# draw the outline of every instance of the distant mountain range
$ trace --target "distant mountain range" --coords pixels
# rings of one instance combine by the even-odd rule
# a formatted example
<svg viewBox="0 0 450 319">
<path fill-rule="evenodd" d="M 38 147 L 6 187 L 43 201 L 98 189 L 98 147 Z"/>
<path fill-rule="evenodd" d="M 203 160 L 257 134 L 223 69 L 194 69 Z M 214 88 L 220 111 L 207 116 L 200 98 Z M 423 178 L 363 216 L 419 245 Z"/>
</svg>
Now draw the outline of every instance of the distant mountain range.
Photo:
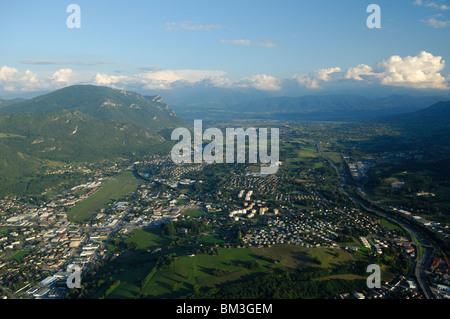
<svg viewBox="0 0 450 319">
<path fill-rule="evenodd" d="M 192 106 L 189 108 L 177 108 L 177 112 L 185 119 L 199 118 L 203 117 L 211 119 L 231 119 L 235 118 L 254 119 L 303 120 L 316 120 L 357 121 L 375 118 L 386 115 L 405 113 L 419 110 L 444 99 L 440 96 L 423 96 L 393 95 L 382 98 L 371 98 L 359 95 L 341 94 L 334 94 L 332 95 L 308 95 L 297 97 L 267 97 L 259 99 L 241 102 L 224 106 L 211 105 L 210 108 Z"/>
<path fill-rule="evenodd" d="M 136 93 L 109 88 L 88 85 L 84 86 L 77 85 L 58 90 L 29 100 L 1 101 L 0 110 L 0 184 L 7 185 L 15 178 L 32 177 L 42 172 L 41 167 L 51 162 L 73 163 L 78 162 L 97 162 L 105 159 L 130 158 L 134 156 L 140 156 L 158 151 L 168 151 L 172 142 L 167 140 L 167 130 L 187 124 L 158 96 L 145 97 Z"/>
<path fill-rule="evenodd" d="M 9 99 L 11 100 L 4 99 L 0 99 L 0 108 L 4 107 L 5 106 L 21 102 L 26 101 L 26 99 L 20 98 L 17 98 L 13 99 Z"/>
<path fill-rule="evenodd" d="M 357 95 L 309 95 L 298 97 L 288 97 L 270 98 L 234 105 L 229 109 L 249 113 L 254 113 L 258 112 L 272 114 L 277 117 L 298 115 L 294 117 L 301 118 L 303 115 L 309 119 L 316 118 L 317 120 L 336 119 L 355 119 L 365 117 L 372 117 L 377 115 L 403 113 L 414 111 L 428 106 L 433 103 L 440 101 L 441 97 L 422 97 L 400 96 L 391 96 L 384 98 L 374 99 Z"/>
</svg>

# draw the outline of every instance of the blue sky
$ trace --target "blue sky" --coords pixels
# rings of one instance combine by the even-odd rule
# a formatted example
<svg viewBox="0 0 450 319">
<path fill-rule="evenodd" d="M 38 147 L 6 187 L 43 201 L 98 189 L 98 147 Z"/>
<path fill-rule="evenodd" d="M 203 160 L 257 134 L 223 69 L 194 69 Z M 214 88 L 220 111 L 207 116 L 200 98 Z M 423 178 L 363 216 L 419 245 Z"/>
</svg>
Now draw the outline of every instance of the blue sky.
<svg viewBox="0 0 450 319">
<path fill-rule="evenodd" d="M 450 69 L 446 63 L 450 58 L 450 1 L 434 0 L 363 1 L 359 0 L 310 0 L 246 1 L 222 0 L 96 1 L 22 1 L 18 0 L 0 3 L 0 95 L 49 90 L 77 83 L 88 83 L 140 90 L 171 90 L 175 87 L 202 84 L 228 88 L 251 88 L 267 91 L 281 91 L 287 82 L 314 91 L 333 85 L 375 85 L 413 88 L 420 90 L 431 89 L 448 90 Z M 68 29 L 66 7 L 73 2 L 81 7 L 81 29 Z M 366 7 L 373 2 L 381 7 L 381 29 L 368 29 Z"/>
</svg>

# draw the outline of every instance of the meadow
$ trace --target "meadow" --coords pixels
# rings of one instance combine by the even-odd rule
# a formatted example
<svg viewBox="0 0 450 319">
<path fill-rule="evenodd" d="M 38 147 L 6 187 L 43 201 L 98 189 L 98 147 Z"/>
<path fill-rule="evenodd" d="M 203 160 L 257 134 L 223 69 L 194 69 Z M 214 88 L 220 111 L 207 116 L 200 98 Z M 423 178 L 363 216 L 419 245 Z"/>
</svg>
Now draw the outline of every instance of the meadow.
<svg viewBox="0 0 450 319">
<path fill-rule="evenodd" d="M 77 222 L 83 222 L 91 218 L 97 211 L 113 201 L 117 201 L 122 199 L 127 195 L 133 192 L 139 186 L 139 182 L 130 171 L 126 171 L 111 178 L 97 190 L 87 198 L 83 200 L 70 209 L 67 214 L 70 221 Z"/>
<path fill-rule="evenodd" d="M 213 289 L 227 283 L 235 282 L 241 279 L 248 279 L 279 271 L 318 268 L 316 269 L 333 268 L 343 262 L 353 260 L 351 254 L 342 250 L 322 247 L 312 248 L 305 248 L 292 245 L 280 245 L 262 248 L 231 248 L 219 246 L 223 241 L 211 235 L 202 235 L 199 239 L 199 243 L 212 244 L 217 253 L 195 253 L 193 246 L 186 245 L 170 248 L 170 244 L 175 238 L 168 236 L 160 236 L 158 228 L 144 230 L 140 229 L 134 231 L 123 239 L 124 244 L 136 243 L 136 251 L 126 251 L 106 266 L 102 271 L 108 274 L 107 284 L 95 294 L 94 298 L 103 297 L 107 287 L 120 280 L 120 284 L 106 297 L 115 299 L 140 297 L 145 298 L 184 298 L 190 295 L 195 291 Z M 158 257 L 170 254 L 177 255 L 170 267 L 153 271 Z M 142 286 L 142 280 L 151 272 L 147 283 Z M 354 278 L 350 275 L 348 280 L 360 279 L 359 275 Z M 154 250 L 161 247 L 161 251 Z"/>
</svg>

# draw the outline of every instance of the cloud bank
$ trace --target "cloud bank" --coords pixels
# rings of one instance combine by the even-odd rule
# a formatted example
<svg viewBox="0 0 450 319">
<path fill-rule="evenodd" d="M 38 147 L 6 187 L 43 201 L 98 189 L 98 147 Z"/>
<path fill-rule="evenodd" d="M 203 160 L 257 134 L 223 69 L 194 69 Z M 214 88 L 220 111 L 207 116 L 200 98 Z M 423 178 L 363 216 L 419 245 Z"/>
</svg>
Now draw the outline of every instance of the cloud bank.
<svg viewBox="0 0 450 319">
<path fill-rule="evenodd" d="M 402 57 L 398 55 L 393 55 L 371 66 L 365 64 L 361 64 L 345 69 L 338 66 L 320 69 L 305 75 L 294 75 L 289 79 L 282 79 L 266 74 L 258 74 L 238 79 L 230 79 L 224 70 L 193 70 L 189 69 L 171 70 L 163 70 L 152 67 L 141 67 L 137 73 L 130 75 L 114 75 L 106 73 L 91 73 L 88 77 L 69 68 L 63 68 L 47 74 L 36 74 L 29 70 L 21 71 L 11 66 L 1 66 L 0 71 L 0 90 L 7 92 L 30 92 L 56 89 L 61 87 L 80 83 L 109 86 L 124 89 L 148 91 L 168 90 L 198 85 L 222 88 L 246 88 L 274 92 L 283 90 L 284 86 L 295 84 L 299 88 L 311 90 L 326 89 L 328 85 L 338 84 L 348 88 L 355 82 L 361 84 L 409 88 L 418 89 L 434 89 L 449 90 L 448 83 L 450 76 L 446 79 L 442 72 L 445 66 L 445 60 L 440 56 L 435 56 L 425 50 L 414 56 Z"/>
<path fill-rule="evenodd" d="M 22 72 L 13 67 L 5 66 L 0 67 L 0 87 L 3 91 L 10 92 L 31 92 L 63 87 L 78 82 L 76 79 L 76 73 L 70 69 L 59 69 L 48 77 L 43 78 L 34 73 L 29 70 Z"/>
<path fill-rule="evenodd" d="M 445 78 L 441 73 L 445 66 L 445 61 L 439 56 L 434 56 L 430 53 L 423 51 L 416 56 L 408 56 L 403 58 L 397 55 L 392 56 L 379 62 L 373 67 L 363 64 L 353 67 L 348 68 L 344 73 L 339 67 L 318 70 L 312 74 L 305 76 L 294 76 L 295 80 L 302 86 L 312 89 L 320 89 L 325 82 L 334 82 L 347 80 L 364 81 L 372 84 L 374 83 L 386 86 L 391 86 L 420 89 L 449 89 L 448 84 Z"/>
</svg>

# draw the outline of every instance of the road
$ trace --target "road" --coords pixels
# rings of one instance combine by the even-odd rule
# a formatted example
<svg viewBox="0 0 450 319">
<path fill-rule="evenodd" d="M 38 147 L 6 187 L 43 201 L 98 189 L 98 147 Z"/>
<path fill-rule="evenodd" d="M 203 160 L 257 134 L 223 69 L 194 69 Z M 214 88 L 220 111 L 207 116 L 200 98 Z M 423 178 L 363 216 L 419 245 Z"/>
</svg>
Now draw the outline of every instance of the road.
<svg viewBox="0 0 450 319">
<path fill-rule="evenodd" d="M 397 224 L 402 228 L 409 233 L 412 239 L 417 238 L 416 249 L 418 256 L 414 271 L 418 283 L 426 298 L 429 299 L 434 299 L 435 297 L 430 287 L 426 273 L 426 269 L 427 269 L 431 260 L 432 253 L 434 249 L 430 241 L 425 238 L 421 233 L 400 221 L 389 216 L 383 213 L 383 209 L 378 206 L 378 204 L 366 199 L 364 199 L 372 205 L 369 208 L 366 203 L 355 197 L 349 194 L 345 190 L 346 182 L 345 175 L 331 159 L 323 153 L 319 142 L 315 141 L 317 149 L 320 155 L 330 163 L 335 169 L 339 178 L 339 191 L 355 203 L 364 209 Z M 422 249 L 423 254 L 419 253 Z"/>
</svg>

